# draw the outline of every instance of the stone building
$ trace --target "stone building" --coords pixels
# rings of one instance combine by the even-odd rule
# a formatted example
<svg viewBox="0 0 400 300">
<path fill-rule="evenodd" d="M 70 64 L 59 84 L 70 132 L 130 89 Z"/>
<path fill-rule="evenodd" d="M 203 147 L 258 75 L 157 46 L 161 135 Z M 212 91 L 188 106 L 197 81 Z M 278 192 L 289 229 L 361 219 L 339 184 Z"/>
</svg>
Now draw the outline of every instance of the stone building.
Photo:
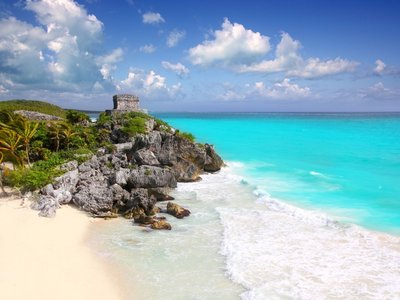
<svg viewBox="0 0 400 300">
<path fill-rule="evenodd" d="M 143 111 L 139 106 L 139 97 L 135 95 L 125 94 L 119 94 L 113 96 L 113 103 L 114 105 L 113 110 L 106 110 L 106 113 L 110 115 L 115 113 L 136 112 L 143 112 Z"/>
</svg>

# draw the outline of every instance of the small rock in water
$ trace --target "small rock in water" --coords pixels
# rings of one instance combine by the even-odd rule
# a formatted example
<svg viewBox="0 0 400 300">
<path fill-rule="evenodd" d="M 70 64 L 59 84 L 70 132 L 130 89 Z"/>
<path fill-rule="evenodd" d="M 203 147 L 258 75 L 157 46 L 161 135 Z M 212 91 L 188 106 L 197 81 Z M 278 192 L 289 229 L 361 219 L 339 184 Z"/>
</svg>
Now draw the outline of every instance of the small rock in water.
<svg viewBox="0 0 400 300">
<path fill-rule="evenodd" d="M 167 213 L 172 215 L 180 219 L 186 217 L 190 215 L 190 211 L 184 208 L 177 204 L 170 202 L 168 202 L 167 207 Z"/>
<path fill-rule="evenodd" d="M 171 230 L 172 228 L 170 224 L 164 220 L 155 220 L 150 226 L 151 229 L 158 230 Z"/>
</svg>

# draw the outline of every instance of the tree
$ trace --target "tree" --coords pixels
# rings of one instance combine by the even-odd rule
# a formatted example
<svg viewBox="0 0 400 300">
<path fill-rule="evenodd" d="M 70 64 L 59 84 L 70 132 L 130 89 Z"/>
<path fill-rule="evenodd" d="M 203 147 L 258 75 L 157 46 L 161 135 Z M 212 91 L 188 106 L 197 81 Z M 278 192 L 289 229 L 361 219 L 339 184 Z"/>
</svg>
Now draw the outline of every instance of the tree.
<svg viewBox="0 0 400 300">
<path fill-rule="evenodd" d="M 14 164 L 24 167 L 23 158 L 19 149 L 23 147 L 22 139 L 20 135 L 14 131 L 10 129 L 6 128 L 2 128 L 0 131 L 0 151 L 3 155 L 3 159 L 11 161 Z"/>
<path fill-rule="evenodd" d="M 61 130 L 62 130 L 58 123 L 55 122 L 49 126 L 49 130 L 51 138 L 55 143 L 55 151 L 57 152 L 59 151 L 60 143 L 62 137 L 61 134 Z"/>
<path fill-rule="evenodd" d="M 8 112 L 4 112 L 2 115 L 2 119 L 6 122 L 0 122 L 0 126 L 4 129 L 10 130 L 15 132 L 20 137 L 25 149 L 25 153 L 28 165 L 30 165 L 29 154 L 30 141 L 33 137 L 37 131 L 39 123 L 30 121 L 22 116 Z"/>
<path fill-rule="evenodd" d="M 77 134 L 72 127 L 65 123 L 60 123 L 61 128 L 61 134 L 64 140 L 64 142 L 68 150 L 71 144 L 71 140 L 73 136 L 77 135 Z"/>
<path fill-rule="evenodd" d="M 0 169 L 0 187 L 3 194 L 7 196 L 7 193 L 4 188 L 3 183 L 3 170 Z M 0 153 L 0 166 L 3 162 L 4 158 L 4 155 L 1 151 Z"/>
<path fill-rule="evenodd" d="M 33 137 L 37 131 L 39 124 L 38 122 L 33 122 L 21 117 L 16 119 L 13 123 L 13 128 L 16 133 L 20 136 L 25 149 L 25 153 L 28 165 L 30 165 L 29 153 L 30 147 L 30 142 Z"/>
</svg>

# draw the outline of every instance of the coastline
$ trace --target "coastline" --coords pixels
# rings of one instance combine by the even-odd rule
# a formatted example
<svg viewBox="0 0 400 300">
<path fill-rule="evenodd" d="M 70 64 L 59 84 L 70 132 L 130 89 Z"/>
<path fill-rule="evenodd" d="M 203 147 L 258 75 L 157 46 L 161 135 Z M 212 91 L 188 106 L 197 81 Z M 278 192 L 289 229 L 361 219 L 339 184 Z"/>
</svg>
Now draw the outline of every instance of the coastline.
<svg viewBox="0 0 400 300">
<path fill-rule="evenodd" d="M 83 213 L 69 206 L 64 206 L 58 210 L 56 218 L 45 218 L 37 216 L 37 211 L 30 210 L 28 200 L 21 206 L 21 198 L 13 196 L 0 198 L 0 266 L 0 289 L 3 297 L 9 299 L 123 299 L 123 289 L 119 283 L 118 277 L 109 265 L 94 253 L 86 244 L 90 231 L 90 227 L 102 220 L 93 220 Z"/>
</svg>

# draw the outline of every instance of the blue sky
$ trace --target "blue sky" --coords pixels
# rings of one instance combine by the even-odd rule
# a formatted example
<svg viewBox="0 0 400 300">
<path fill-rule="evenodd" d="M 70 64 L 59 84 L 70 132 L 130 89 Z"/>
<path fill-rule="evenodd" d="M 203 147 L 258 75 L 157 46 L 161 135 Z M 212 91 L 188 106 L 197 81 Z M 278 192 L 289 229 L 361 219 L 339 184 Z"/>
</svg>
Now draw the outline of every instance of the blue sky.
<svg viewBox="0 0 400 300">
<path fill-rule="evenodd" d="M 19 98 L 46 100 L 67 108 L 102 110 L 111 106 L 112 95 L 119 93 L 133 93 L 140 96 L 142 106 L 152 111 L 400 111 L 400 1 L 313 1 L 309 0 L 255 1 L 114 0 L 28 0 L 28 1 L 0 1 L 0 100 Z"/>
</svg>

